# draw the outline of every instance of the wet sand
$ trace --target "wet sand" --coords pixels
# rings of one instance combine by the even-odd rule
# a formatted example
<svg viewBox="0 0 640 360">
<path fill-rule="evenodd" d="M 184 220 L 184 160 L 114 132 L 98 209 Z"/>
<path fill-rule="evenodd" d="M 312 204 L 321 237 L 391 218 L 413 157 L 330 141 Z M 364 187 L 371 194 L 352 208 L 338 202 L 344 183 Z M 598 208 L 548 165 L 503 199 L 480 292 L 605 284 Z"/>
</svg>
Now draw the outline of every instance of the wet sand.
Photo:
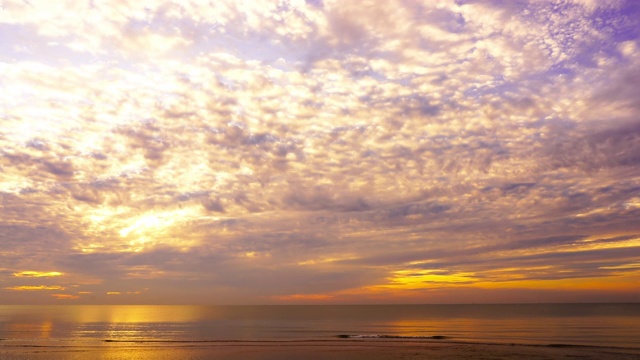
<svg viewBox="0 0 640 360">
<path fill-rule="evenodd" d="M 67 360 L 110 360 L 121 359 L 198 360 L 203 359 L 256 360 L 292 360 L 296 359 L 311 360 L 399 360 L 418 359 L 441 360 L 465 359 L 469 360 L 510 359 L 516 360 L 577 359 L 609 360 L 640 359 L 640 348 L 591 347 L 587 346 L 481 344 L 455 342 L 417 341 L 343 340 L 344 341 L 256 342 L 192 343 L 182 344 L 163 344 L 156 346 L 149 344 L 118 344 L 114 346 L 108 344 L 98 347 L 66 346 L 45 346 L 41 347 L 0 344 L 0 360 Z"/>
</svg>

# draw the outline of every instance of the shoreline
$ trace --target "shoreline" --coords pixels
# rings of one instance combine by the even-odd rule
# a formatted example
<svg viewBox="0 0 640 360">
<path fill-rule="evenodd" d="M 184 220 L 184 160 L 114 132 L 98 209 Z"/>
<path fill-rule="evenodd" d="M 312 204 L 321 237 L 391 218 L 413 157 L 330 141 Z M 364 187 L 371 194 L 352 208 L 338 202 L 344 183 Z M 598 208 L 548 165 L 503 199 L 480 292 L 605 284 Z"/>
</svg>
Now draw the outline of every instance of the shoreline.
<svg viewBox="0 0 640 360">
<path fill-rule="evenodd" d="M 619 360 L 640 358 L 640 348 L 635 348 L 562 344 L 545 344 L 478 343 L 461 341 L 427 341 L 375 339 L 331 340 L 210 341 L 204 342 L 187 341 L 183 342 L 147 342 L 125 341 L 115 343 L 102 341 L 100 345 L 61 345 L 13 344 L 0 340 L 0 359 L 25 360 L 29 359 L 76 360 L 128 358 L 174 360 L 181 359 L 204 359 L 213 358 L 234 360 L 291 359 L 319 360 L 332 359 L 363 359 L 380 360 L 413 359 L 507 359 L 519 360 L 526 359 L 548 360 L 571 357 L 584 359 Z"/>
<path fill-rule="evenodd" d="M 418 336 L 414 337 L 408 336 L 366 336 L 344 337 L 344 335 L 338 335 L 332 338 L 324 339 L 262 339 L 254 340 L 232 339 L 210 340 L 174 340 L 152 339 L 132 339 L 128 340 L 112 339 L 97 339 L 93 340 L 83 339 L 74 344 L 75 341 L 66 341 L 65 339 L 37 340 L 33 342 L 23 339 L 12 339 L 0 338 L 0 350 L 4 347 L 40 347 L 44 348 L 51 347 L 102 347 L 111 345 L 118 346 L 123 346 L 127 344 L 135 344 L 140 345 L 151 344 L 158 346 L 164 345 L 168 346 L 209 345 L 228 345 L 241 344 L 245 346 L 274 345 L 294 345 L 300 343 L 304 345 L 329 343 L 336 344 L 365 343 L 375 343 L 382 344 L 386 343 L 429 344 L 451 344 L 474 345 L 503 346 L 539 347 L 558 348 L 583 348 L 606 349 L 635 350 L 640 351 L 640 347 L 609 345 L 598 345 L 571 343 L 545 343 L 521 342 L 481 341 L 457 339 L 446 336 L 430 336 L 424 337 Z M 59 344 L 68 343 L 65 345 L 52 345 L 52 341 Z"/>
</svg>

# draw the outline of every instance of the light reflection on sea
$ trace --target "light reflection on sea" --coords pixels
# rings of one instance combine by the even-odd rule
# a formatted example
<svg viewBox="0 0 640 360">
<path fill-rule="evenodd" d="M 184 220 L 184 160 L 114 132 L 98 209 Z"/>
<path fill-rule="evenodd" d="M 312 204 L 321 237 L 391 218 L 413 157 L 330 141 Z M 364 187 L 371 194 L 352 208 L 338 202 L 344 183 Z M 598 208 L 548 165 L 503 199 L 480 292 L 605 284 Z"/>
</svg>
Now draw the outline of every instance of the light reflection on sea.
<svg viewBox="0 0 640 360">
<path fill-rule="evenodd" d="M 564 344 L 633 347 L 640 347 L 636 340 L 640 337 L 640 304 L 532 304 L 528 305 L 449 305 L 271 306 L 0 306 L 0 344 L 76 344 L 110 346 L 129 342 L 155 344 L 178 342 L 194 342 L 282 340 L 330 340 L 339 335 L 367 336 L 416 337 L 429 341 L 427 337 L 446 336 L 445 341 L 463 341 L 534 344 Z"/>
</svg>

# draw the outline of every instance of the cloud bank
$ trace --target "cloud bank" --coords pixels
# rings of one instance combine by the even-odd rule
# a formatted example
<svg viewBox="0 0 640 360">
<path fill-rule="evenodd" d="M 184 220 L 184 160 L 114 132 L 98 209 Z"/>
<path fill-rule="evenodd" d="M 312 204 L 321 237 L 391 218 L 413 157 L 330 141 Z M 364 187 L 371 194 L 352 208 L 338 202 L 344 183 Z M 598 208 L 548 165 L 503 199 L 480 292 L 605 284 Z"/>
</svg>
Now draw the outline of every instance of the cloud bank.
<svg viewBox="0 0 640 360">
<path fill-rule="evenodd" d="M 410 302 L 518 301 L 638 301 L 640 274 L 640 101 L 635 87 L 640 81 L 640 9 L 633 1 L 380 1 L 187 1 L 180 4 L 160 1 L 8 1 L 0 8 L 0 82 L 4 95 L 0 100 L 0 289 L 2 302 L 151 303 Z"/>
</svg>

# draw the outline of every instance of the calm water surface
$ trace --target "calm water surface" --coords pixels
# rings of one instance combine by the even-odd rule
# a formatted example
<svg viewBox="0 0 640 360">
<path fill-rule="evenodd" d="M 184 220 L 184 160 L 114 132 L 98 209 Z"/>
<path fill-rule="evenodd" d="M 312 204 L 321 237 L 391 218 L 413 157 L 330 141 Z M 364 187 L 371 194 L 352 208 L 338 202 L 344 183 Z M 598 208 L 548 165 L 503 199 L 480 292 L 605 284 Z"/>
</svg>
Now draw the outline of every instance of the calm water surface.
<svg viewBox="0 0 640 360">
<path fill-rule="evenodd" d="M 466 341 L 539 344 L 574 344 L 631 347 L 640 348 L 640 304 L 519 304 L 515 305 L 367 305 L 329 306 L 0 306 L 0 344 L 62 344 L 71 343 L 98 344 L 134 341 L 159 343 L 179 341 L 282 340 L 335 340 L 337 335 L 350 335 L 354 337 L 375 337 L 381 335 L 408 337 L 446 336 L 449 341 Z"/>
</svg>

